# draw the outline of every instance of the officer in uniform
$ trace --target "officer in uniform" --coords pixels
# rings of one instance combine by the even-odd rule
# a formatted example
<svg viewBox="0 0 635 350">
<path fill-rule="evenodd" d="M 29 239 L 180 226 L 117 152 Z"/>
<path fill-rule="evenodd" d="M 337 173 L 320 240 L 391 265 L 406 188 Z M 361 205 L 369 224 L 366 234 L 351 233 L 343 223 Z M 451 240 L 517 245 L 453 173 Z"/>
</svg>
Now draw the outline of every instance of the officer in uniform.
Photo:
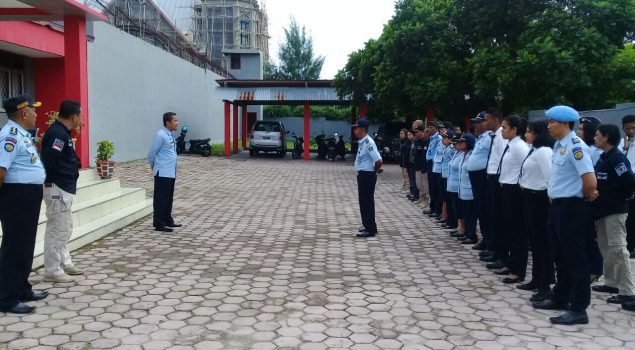
<svg viewBox="0 0 635 350">
<path fill-rule="evenodd" d="M 548 194 L 552 204 L 549 209 L 548 230 L 549 237 L 556 264 L 557 274 L 557 282 L 553 289 L 553 296 L 541 302 L 536 302 L 532 304 L 536 309 L 557 310 L 570 310 L 562 315 L 550 318 L 551 323 L 568 325 L 589 323 L 586 310 L 590 303 L 590 271 L 588 252 L 588 240 L 586 236 L 586 227 L 587 219 L 590 215 L 590 206 L 584 201 L 591 202 L 598 198 L 597 182 L 588 146 L 576 136 L 573 127 L 579 116 L 578 111 L 566 106 L 556 106 L 546 112 L 549 122 L 548 126 L 551 136 L 557 140 L 554 151 L 552 166 L 553 171 L 548 184 Z"/>
<path fill-rule="evenodd" d="M 433 121 L 428 124 L 429 142 L 428 148 L 426 154 L 428 180 L 430 196 L 430 211 L 427 212 L 430 216 L 437 217 L 441 216 L 442 204 L 440 196 L 439 185 L 441 173 L 433 173 L 434 159 L 437 153 L 437 148 L 441 142 L 442 137 L 438 130 L 439 128 L 444 126 L 442 123 Z"/>
<path fill-rule="evenodd" d="M 359 232 L 356 236 L 361 238 L 372 237 L 377 234 L 377 226 L 375 220 L 375 216 L 374 193 L 377 180 L 377 174 L 383 173 L 383 164 L 381 156 L 373 140 L 368 135 L 369 122 L 365 119 L 360 119 L 352 126 L 356 138 L 359 139 L 359 145 L 355 165 L 357 171 L 358 193 L 361 217 L 364 228 L 359 230 Z"/>
<path fill-rule="evenodd" d="M 153 144 L 148 153 L 148 160 L 152 168 L 154 179 L 154 192 L 153 207 L 154 211 L 153 222 L 156 231 L 168 232 L 172 232 L 174 227 L 181 227 L 182 225 L 175 223 L 171 214 L 172 210 L 177 164 L 176 144 L 172 133 L 178 129 L 179 123 L 176 113 L 168 112 L 163 115 L 163 121 L 164 127 L 158 131 L 155 135 Z"/>
<path fill-rule="evenodd" d="M 49 127 L 43 136 L 41 150 L 41 156 L 47 175 L 44 190 L 44 200 L 46 204 L 47 225 L 44 240 L 44 280 L 48 282 L 66 283 L 74 281 L 71 275 L 81 275 L 84 271 L 74 266 L 69 252 L 66 246 L 73 230 L 73 223 L 71 207 L 77 190 L 77 180 L 79 176 L 79 160 L 75 151 L 71 135 L 71 130 L 81 126 L 81 107 L 79 102 L 68 100 L 61 103 L 58 120 Z"/>
<path fill-rule="evenodd" d="M 496 260 L 493 242 L 488 235 L 489 231 L 487 209 L 487 165 L 492 143 L 491 132 L 485 128 L 485 111 L 481 111 L 476 117 L 470 120 L 475 129 L 473 135 L 477 138 L 475 146 L 467 162 L 467 168 L 473 191 L 474 201 L 476 213 L 478 220 L 481 234 L 483 239 L 473 248 L 484 252 L 481 255 L 482 260 L 488 262 L 493 262 Z"/>
<path fill-rule="evenodd" d="M 8 122 L 0 131 L 0 220 L 3 232 L 2 242 L 0 248 L 0 311 L 19 314 L 31 313 L 36 307 L 24 304 L 24 302 L 41 300 L 48 296 L 47 292 L 34 292 L 28 278 L 31 271 L 39 217 L 43 194 L 43 184 L 45 180 L 45 171 L 30 134 L 27 130 L 35 128 L 37 115 L 34 108 L 41 106 L 27 95 L 21 95 L 4 100 L 3 106 L 9 118 Z"/>
</svg>

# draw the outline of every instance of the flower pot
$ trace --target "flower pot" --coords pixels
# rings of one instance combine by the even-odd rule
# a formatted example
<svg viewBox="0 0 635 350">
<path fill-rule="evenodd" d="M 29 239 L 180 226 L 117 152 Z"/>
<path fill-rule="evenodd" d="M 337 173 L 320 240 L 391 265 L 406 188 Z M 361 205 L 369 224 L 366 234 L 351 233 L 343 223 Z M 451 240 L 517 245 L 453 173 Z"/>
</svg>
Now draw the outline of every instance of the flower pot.
<svg viewBox="0 0 635 350">
<path fill-rule="evenodd" d="M 115 163 L 115 162 L 110 160 L 106 161 L 98 160 L 96 162 L 97 168 L 97 172 L 101 179 L 111 179 L 114 173 Z"/>
</svg>

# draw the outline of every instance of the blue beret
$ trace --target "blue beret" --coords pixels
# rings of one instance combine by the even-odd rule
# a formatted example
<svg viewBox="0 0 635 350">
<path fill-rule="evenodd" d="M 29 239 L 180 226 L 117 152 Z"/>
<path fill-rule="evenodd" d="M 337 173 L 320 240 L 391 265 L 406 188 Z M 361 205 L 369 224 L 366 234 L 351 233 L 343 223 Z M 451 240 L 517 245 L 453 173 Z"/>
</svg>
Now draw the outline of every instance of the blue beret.
<svg viewBox="0 0 635 350">
<path fill-rule="evenodd" d="M 546 115 L 548 119 L 557 121 L 562 122 L 577 122 L 580 117 L 578 112 L 574 109 L 570 107 L 566 106 L 556 106 L 546 111 Z"/>
</svg>

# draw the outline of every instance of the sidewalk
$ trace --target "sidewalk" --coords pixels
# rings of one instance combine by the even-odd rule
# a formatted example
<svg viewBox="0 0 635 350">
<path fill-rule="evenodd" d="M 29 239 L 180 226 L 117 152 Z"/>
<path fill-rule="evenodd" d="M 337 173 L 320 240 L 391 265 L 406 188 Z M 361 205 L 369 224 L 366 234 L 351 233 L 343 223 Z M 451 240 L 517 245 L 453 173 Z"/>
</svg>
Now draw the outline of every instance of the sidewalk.
<svg viewBox="0 0 635 350">
<path fill-rule="evenodd" d="M 51 294 L 45 302 L 32 303 L 39 307 L 34 314 L 21 317 L 0 315 L 0 348 L 77 349 L 117 348 L 122 349 L 364 349 L 635 349 L 635 315 L 606 303 L 607 295 L 593 294 L 589 325 L 578 327 L 551 326 L 547 318 L 555 313 L 535 310 L 528 304 L 529 293 L 504 285 L 479 262 L 474 251 L 455 243 L 445 232 L 437 229 L 396 191 L 401 183 L 401 173 L 396 165 L 388 165 L 386 173 L 380 176 L 376 195 L 379 236 L 362 241 L 353 237 L 360 225 L 354 172 L 350 162 L 291 161 L 264 157 L 252 159 L 242 154 L 229 160 L 220 158 L 181 157 L 175 197 L 174 216 L 184 227 L 171 234 L 153 232 L 150 216 L 73 254 L 75 263 L 88 271 L 72 285 L 42 283 L 41 270 L 31 276 L 36 290 L 48 290 Z M 145 162 L 122 163 L 115 171 L 125 186 L 144 187 L 152 194 L 152 178 Z"/>
</svg>

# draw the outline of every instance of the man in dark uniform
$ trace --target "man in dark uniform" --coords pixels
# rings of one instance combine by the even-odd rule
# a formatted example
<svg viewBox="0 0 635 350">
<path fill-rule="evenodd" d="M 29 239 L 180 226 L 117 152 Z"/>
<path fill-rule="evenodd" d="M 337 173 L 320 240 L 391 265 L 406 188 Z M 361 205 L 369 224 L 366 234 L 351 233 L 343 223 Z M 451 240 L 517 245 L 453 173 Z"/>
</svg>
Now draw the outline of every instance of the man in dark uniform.
<svg viewBox="0 0 635 350">
<path fill-rule="evenodd" d="M 377 233 L 377 228 L 375 216 L 374 194 L 377 178 L 377 174 L 383 173 L 383 164 L 381 156 L 372 138 L 368 136 L 369 121 L 365 119 L 360 119 L 352 126 L 356 138 L 360 141 L 355 162 L 355 168 L 358 172 L 357 178 L 358 186 L 358 194 L 361 218 L 364 228 L 359 230 L 359 232 L 356 236 L 361 238 L 374 237 Z"/>
<path fill-rule="evenodd" d="M 73 281 L 72 275 L 80 275 L 84 271 L 74 266 L 69 252 L 66 246 L 73 231 L 73 221 L 71 208 L 77 189 L 77 180 L 79 176 L 79 160 L 76 154 L 71 136 L 71 130 L 78 128 L 81 124 L 81 107 L 79 102 L 68 100 L 61 103 L 58 120 L 49 127 L 43 136 L 41 150 L 42 161 L 47 174 L 44 191 L 44 200 L 46 204 L 47 221 L 44 242 L 44 277 L 47 282 L 67 283 Z"/>
<path fill-rule="evenodd" d="M 43 190 L 42 186 L 45 180 L 45 172 L 30 134 L 27 130 L 35 128 L 37 115 L 34 108 L 42 105 L 32 100 L 27 94 L 4 100 L 3 106 L 10 120 L 0 131 L 0 218 L 3 234 L 0 250 L 0 311 L 9 313 L 24 314 L 32 312 L 35 307 L 24 304 L 24 302 L 41 300 L 48 296 L 47 292 L 38 293 L 33 291 L 28 279 L 31 271 Z"/>
</svg>

